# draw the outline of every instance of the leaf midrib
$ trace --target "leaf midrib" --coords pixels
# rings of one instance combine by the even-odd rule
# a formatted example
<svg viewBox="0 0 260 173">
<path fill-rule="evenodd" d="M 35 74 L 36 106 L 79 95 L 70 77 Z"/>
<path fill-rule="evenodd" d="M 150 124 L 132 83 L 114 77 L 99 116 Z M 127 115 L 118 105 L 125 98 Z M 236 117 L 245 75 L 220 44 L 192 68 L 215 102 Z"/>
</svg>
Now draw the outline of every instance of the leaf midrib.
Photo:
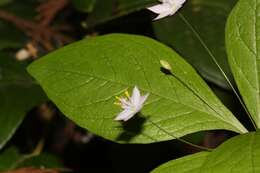
<svg viewBox="0 0 260 173">
<path fill-rule="evenodd" d="M 202 110 L 196 108 L 189 105 L 184 104 L 166 96 L 164 96 L 142 88 L 143 87 L 138 87 L 142 90 L 150 93 L 158 97 L 165 98 L 163 99 L 169 100 L 175 103 L 180 104 L 189 108 L 196 110 L 196 111 L 204 113 L 209 115 L 213 115 L 217 118 L 228 124 L 229 124 L 236 129 L 240 131 L 238 128 L 218 115 L 217 114 L 213 114 L 210 112 L 206 112 Z M 54 72 L 61 73 L 66 72 L 64 73 L 69 73 L 74 74 L 87 76 L 96 78 L 102 80 L 117 84 L 124 86 L 126 86 L 127 89 L 129 86 L 128 84 L 116 81 L 91 74 L 84 73 L 75 71 L 67 70 L 60 70 L 49 68 L 48 69 L 48 70 L 52 70 Z M 104 102 L 112 98 L 113 96 L 113 95 L 98 101 L 97 102 Z M 80 106 L 81 107 L 88 106 L 94 104 L 95 102 L 84 105 Z M 79 108 L 74 106 L 69 104 L 69 106 L 76 108 Z"/>
</svg>

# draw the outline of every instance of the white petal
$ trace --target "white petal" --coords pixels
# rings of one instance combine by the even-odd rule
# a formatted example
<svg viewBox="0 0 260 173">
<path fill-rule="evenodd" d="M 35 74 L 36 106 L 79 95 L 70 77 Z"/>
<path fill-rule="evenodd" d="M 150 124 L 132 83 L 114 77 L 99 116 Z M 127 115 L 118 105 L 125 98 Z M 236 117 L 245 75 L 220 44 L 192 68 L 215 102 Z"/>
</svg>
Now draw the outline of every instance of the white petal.
<svg viewBox="0 0 260 173">
<path fill-rule="evenodd" d="M 147 9 L 155 13 L 160 14 L 171 10 L 171 8 L 169 4 L 158 4 L 160 5 L 156 5 L 148 8 Z"/>
<path fill-rule="evenodd" d="M 172 5 L 173 6 L 182 6 L 183 2 L 184 4 L 186 0 L 164 0 L 163 4 L 164 3 L 168 3 Z"/>
<path fill-rule="evenodd" d="M 145 102 L 149 95 L 149 93 L 147 94 L 143 96 L 142 95 L 139 101 L 139 104 L 135 107 L 136 111 L 135 109 L 136 112 L 140 112 L 143 107 L 143 103 Z"/>
<path fill-rule="evenodd" d="M 142 106 L 143 104 L 147 99 L 149 95 L 149 93 L 145 94 L 147 95 L 141 96 L 140 103 Z"/>
<path fill-rule="evenodd" d="M 126 109 L 124 110 L 120 113 L 118 115 L 115 119 L 117 121 L 126 121 L 133 117 L 136 113 L 137 112 L 135 112 L 130 109 Z"/>
<path fill-rule="evenodd" d="M 133 90 L 132 95 L 130 99 L 130 100 L 134 107 L 135 106 L 136 108 L 136 105 L 137 107 L 140 102 L 140 99 L 141 97 L 139 89 L 135 86 Z"/>
<path fill-rule="evenodd" d="M 165 17 L 170 15 L 171 13 L 171 11 L 167 11 L 167 12 L 159 14 L 155 19 L 152 20 L 158 20 Z"/>
</svg>

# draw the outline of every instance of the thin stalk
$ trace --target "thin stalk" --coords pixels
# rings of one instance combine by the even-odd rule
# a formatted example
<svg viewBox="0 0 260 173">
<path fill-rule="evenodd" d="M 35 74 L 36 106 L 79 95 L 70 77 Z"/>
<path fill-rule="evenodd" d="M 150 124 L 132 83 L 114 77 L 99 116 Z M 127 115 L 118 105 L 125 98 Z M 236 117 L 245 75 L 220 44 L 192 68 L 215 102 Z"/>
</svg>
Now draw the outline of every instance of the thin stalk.
<svg viewBox="0 0 260 173">
<path fill-rule="evenodd" d="M 191 30 L 202 45 L 211 58 L 214 62 L 222 74 L 236 96 L 243 108 L 250 119 L 250 120 L 253 125 L 256 131 L 257 127 L 251 115 L 246 107 L 246 106 L 237 92 L 229 79 L 224 71 L 219 64 L 215 57 L 211 51 L 205 43 L 199 34 L 195 29 L 187 20 L 180 12 L 179 15 L 180 17 L 188 27 Z"/>
<path fill-rule="evenodd" d="M 148 120 L 149 122 L 163 132 L 168 135 L 183 143 L 184 143 L 193 147 L 196 148 L 197 148 L 201 150 L 212 151 L 214 150 L 206 147 L 205 147 L 194 144 L 183 139 L 177 137 L 166 130 L 162 128 L 151 120 L 149 118 Z"/>
</svg>

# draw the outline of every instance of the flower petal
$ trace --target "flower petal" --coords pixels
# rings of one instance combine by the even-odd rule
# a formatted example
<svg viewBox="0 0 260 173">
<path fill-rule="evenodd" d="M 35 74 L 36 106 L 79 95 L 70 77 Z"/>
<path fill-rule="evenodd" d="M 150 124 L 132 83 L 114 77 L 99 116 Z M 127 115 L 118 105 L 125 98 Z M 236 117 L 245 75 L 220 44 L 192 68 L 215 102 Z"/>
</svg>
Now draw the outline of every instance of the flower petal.
<svg viewBox="0 0 260 173">
<path fill-rule="evenodd" d="M 164 2 L 163 4 L 159 4 L 151 7 L 148 7 L 147 9 L 155 13 L 159 14 L 171 11 L 170 5 L 166 3 L 166 5 Z"/>
<path fill-rule="evenodd" d="M 134 107 L 137 107 L 139 105 L 141 96 L 140 93 L 139 89 L 138 89 L 136 85 L 133 90 L 132 95 L 130 99 L 131 102 Z"/>
<path fill-rule="evenodd" d="M 149 95 L 149 93 L 145 94 L 144 96 L 141 96 L 139 105 L 140 104 L 141 105 L 143 105 L 143 104 L 147 99 Z"/>
<path fill-rule="evenodd" d="M 159 14 L 155 19 L 152 20 L 158 20 L 165 17 L 170 15 L 171 14 L 171 10 L 170 13 L 168 10 L 167 12 Z"/>
<path fill-rule="evenodd" d="M 135 112 L 130 109 L 126 109 L 124 110 L 120 113 L 118 115 L 114 120 L 119 121 L 126 121 L 133 117 L 136 113 L 137 112 Z"/>
</svg>

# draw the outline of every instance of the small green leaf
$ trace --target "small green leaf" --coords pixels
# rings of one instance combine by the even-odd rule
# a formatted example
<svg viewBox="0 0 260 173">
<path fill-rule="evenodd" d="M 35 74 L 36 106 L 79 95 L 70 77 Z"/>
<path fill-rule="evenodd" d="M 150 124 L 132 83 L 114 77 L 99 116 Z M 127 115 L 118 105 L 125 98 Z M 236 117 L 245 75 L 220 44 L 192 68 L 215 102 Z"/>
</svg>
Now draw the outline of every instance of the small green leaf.
<svg viewBox="0 0 260 173">
<path fill-rule="evenodd" d="M 59 158 L 51 154 L 47 153 L 41 153 L 41 154 L 37 156 L 31 157 L 18 164 L 17 164 L 16 168 L 30 167 L 43 168 L 62 168 L 64 167 Z"/>
<path fill-rule="evenodd" d="M 234 9 L 230 15 L 227 25 L 226 32 L 226 42 L 228 54 L 229 61 L 234 77 L 244 101 L 257 126 L 260 127 L 260 96 L 259 92 L 260 88 L 260 60 L 259 62 L 260 56 L 260 10 L 259 6 L 260 0 L 240 0 L 237 4 Z"/>
<path fill-rule="evenodd" d="M 24 33 L 19 32 L 15 27 L 1 21 L 0 22 L 0 50 L 8 48 L 19 48 L 23 47 L 23 46 L 25 42 L 25 38 L 23 34 Z"/>
<path fill-rule="evenodd" d="M 0 6 L 10 3 L 12 0 L 0 0 Z"/>
<path fill-rule="evenodd" d="M 260 131 L 237 136 L 227 141 L 220 146 L 212 152 L 203 152 L 184 157 L 176 160 L 171 161 L 155 169 L 152 173 L 185 173 L 187 172 L 198 173 L 255 173 L 260 172 Z"/>
<path fill-rule="evenodd" d="M 0 153 L 0 171 L 4 171 L 8 170 L 12 168 L 13 164 L 19 160 L 20 156 L 16 148 L 12 147 L 11 147 Z"/>
<path fill-rule="evenodd" d="M 96 2 L 96 0 L 74 0 L 72 1 L 74 6 L 75 6 L 75 8 L 83 12 L 87 12 L 88 13 L 92 12 Z"/>
<path fill-rule="evenodd" d="M 225 26 L 228 15 L 237 0 L 194 0 L 186 2 L 180 12 L 181 12 L 185 19 L 184 19 L 177 14 L 154 23 L 154 28 L 156 36 L 161 41 L 175 49 L 178 52 L 190 63 L 195 67 L 204 78 L 226 89 L 231 89 L 223 75 L 216 65 L 208 51 L 202 44 L 196 34 L 198 33 L 205 44 L 227 75 L 230 80 L 233 80 L 230 68 L 229 69 L 225 48 Z M 194 29 L 197 33 L 194 33 Z"/>
<path fill-rule="evenodd" d="M 84 128 L 88 129 L 97 134 L 111 140 L 138 143 L 145 143 L 173 139 L 173 137 L 160 130 L 149 121 L 151 120 L 175 136 L 179 137 L 202 130 L 223 129 L 234 131 L 240 133 L 248 132 L 232 114 L 218 99 L 209 88 L 192 67 L 188 64 L 177 54 L 169 48 L 152 39 L 146 37 L 140 36 L 121 34 L 112 34 L 84 40 L 70 45 L 46 56 L 30 65 L 28 70 L 39 82 L 49 97 L 59 108 L 68 117 Z M 116 101 L 115 96 L 119 96 L 127 90 L 131 90 L 136 84 L 143 93 L 151 93 L 144 107 L 141 112 L 142 116 L 138 116 L 131 121 L 123 124 L 114 121 L 115 116 L 122 110 L 119 106 L 112 104 Z M 164 73 L 161 67 L 160 60 L 164 60 L 171 64 L 173 75 L 168 75 Z"/>
<path fill-rule="evenodd" d="M 0 98 L 1 96 L 0 105 L 0 128 L 1 126 L 0 135 L 0 149 L 5 145 L 15 132 L 18 127 L 21 123 L 27 112 L 34 106 L 44 101 L 45 97 L 42 91 L 39 86 L 35 84 L 25 70 L 25 66 L 14 61 L 11 57 L 6 54 L 0 53 Z"/>
<path fill-rule="evenodd" d="M 132 12 L 143 9 L 144 8 L 155 3 L 155 2 L 159 2 L 156 0 L 105 0 L 107 1 L 101 0 L 96 0 L 95 6 L 92 13 L 88 16 L 87 21 L 87 25 L 90 26 L 94 26 L 96 25 L 110 20 L 121 16 L 126 15 Z"/>
<path fill-rule="evenodd" d="M 20 154 L 18 150 L 16 148 L 12 147 L 8 148 L 1 153 L 0 154 L 0 171 L 6 171 L 19 168 L 26 167 L 45 168 L 63 168 L 63 166 L 60 160 L 55 156 L 51 154 L 47 153 L 43 153 L 37 156 L 24 155 Z"/>
</svg>

